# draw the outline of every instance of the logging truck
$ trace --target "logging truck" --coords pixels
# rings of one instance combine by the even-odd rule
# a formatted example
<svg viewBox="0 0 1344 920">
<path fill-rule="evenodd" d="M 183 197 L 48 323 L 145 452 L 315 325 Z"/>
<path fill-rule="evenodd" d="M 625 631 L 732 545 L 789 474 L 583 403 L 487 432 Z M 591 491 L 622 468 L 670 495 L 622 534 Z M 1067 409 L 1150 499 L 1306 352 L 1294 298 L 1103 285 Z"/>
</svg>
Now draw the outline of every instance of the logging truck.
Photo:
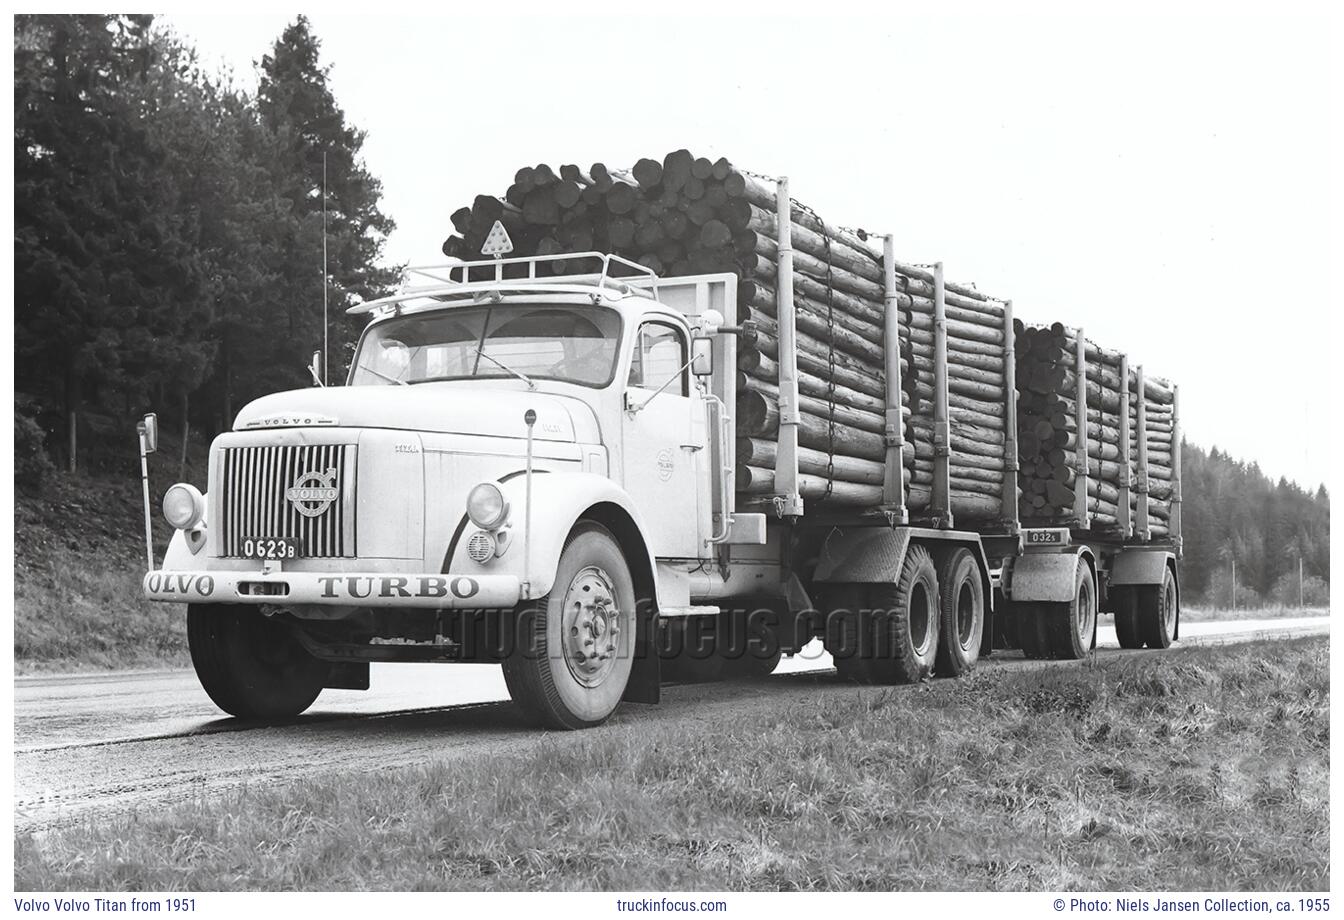
<svg viewBox="0 0 1344 920">
<path fill-rule="evenodd" d="M 1019 648 L 1034 657 L 1082 658 L 1095 644 L 1099 611 L 1113 612 L 1122 646 L 1165 648 L 1179 629 L 1179 427 L 1172 399 L 1170 448 L 1176 486 L 1163 524 L 1149 520 L 1144 424 L 1131 431 L 1127 386 L 1115 411 L 1127 449 L 1104 527 L 1094 521 L 1098 491 L 1088 485 L 1085 340 L 1077 335 L 1078 372 L 1060 383 L 1076 388 L 1079 453 L 1076 515 L 1057 526 L 1029 526 L 1020 515 L 1012 303 L 996 303 L 992 316 L 1001 326 L 1004 426 L 992 444 L 958 435 L 948 397 L 970 359 L 948 361 L 949 296 L 940 264 L 907 269 L 930 287 L 926 333 L 935 373 L 917 380 L 900 348 L 902 317 L 890 237 L 885 239 L 885 347 L 879 459 L 858 467 L 837 451 L 837 395 L 800 395 L 788 183 L 781 180 L 776 203 L 776 285 L 768 334 L 749 319 L 732 272 L 664 278 L 644 266 L 600 251 L 502 258 L 508 236 L 500 226 L 493 258 L 409 270 L 401 291 L 351 308 L 369 318 L 343 386 L 326 386 L 314 361 L 314 386 L 256 399 L 211 446 L 206 492 L 184 482 L 167 489 L 161 510 L 175 532 L 159 566 L 149 539 L 149 486 L 145 484 L 148 599 L 186 604 L 191 656 L 203 687 L 219 708 L 238 717 L 280 719 L 305 711 L 325 687 L 368 689 L 370 662 L 500 662 L 512 699 L 541 725 L 572 730 L 602 723 L 622 701 L 657 702 L 662 681 L 770 673 L 781 659 L 820 639 L 844 679 L 896 683 L 962 674 L 996 648 Z M 954 457 L 972 450 L 1000 464 L 991 517 L 963 515 Z M 917 457 L 905 434 L 915 384 L 931 396 L 932 452 Z M 774 337 L 772 379 L 741 378 L 738 346 L 764 334 Z M 768 441 L 744 398 L 748 387 L 768 401 Z M 808 448 L 799 431 L 824 410 L 831 415 Z M 142 457 L 156 446 L 153 417 L 140 424 Z"/>
</svg>

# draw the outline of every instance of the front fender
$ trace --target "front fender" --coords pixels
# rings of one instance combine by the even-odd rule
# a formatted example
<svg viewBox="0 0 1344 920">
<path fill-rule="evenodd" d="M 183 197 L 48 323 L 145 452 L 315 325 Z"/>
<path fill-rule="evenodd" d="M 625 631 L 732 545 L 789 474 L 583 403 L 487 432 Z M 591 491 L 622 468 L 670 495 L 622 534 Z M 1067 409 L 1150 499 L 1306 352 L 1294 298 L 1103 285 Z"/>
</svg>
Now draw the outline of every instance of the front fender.
<svg viewBox="0 0 1344 920">
<path fill-rule="evenodd" d="M 511 477 L 499 484 L 510 506 L 508 523 L 512 544 L 506 553 L 491 564 L 492 570 L 512 572 L 530 584 L 529 597 L 538 598 L 551 591 L 560 556 L 568 536 L 579 519 L 596 506 L 601 506 L 599 516 L 605 519 L 614 513 L 629 519 L 623 533 L 615 533 L 637 583 L 641 570 L 653 585 L 654 599 L 657 603 L 654 561 L 649 552 L 648 530 L 639 511 L 621 487 L 606 477 L 592 473 L 535 471 L 533 475 L 530 528 L 529 534 L 527 510 L 527 483 L 525 475 Z M 469 521 L 458 533 L 445 556 L 444 572 L 465 572 L 477 567 L 466 554 L 467 535 L 476 528 Z M 524 556 L 528 567 L 524 572 Z"/>
</svg>

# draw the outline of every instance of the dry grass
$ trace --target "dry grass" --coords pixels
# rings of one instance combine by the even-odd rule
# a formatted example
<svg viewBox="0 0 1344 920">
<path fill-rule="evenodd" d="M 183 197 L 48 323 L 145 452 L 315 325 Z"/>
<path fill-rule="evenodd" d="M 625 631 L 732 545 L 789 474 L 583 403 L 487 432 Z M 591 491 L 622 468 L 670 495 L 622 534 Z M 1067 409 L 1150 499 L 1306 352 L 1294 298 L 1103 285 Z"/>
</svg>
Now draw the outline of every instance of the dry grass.
<svg viewBox="0 0 1344 920">
<path fill-rule="evenodd" d="M 1112 657 L 1102 663 L 1028 671 L 985 670 L 971 678 L 906 688 L 821 692 L 815 700 L 754 706 L 730 721 L 643 724 L 637 719 L 594 731 L 546 737 L 530 753 L 370 774 L 309 776 L 288 786 L 258 786 L 189 804 L 16 839 L 16 887 L 20 890 L 311 889 L 727 889 L 1328 890 L 1328 642 L 1305 640 Z"/>
</svg>

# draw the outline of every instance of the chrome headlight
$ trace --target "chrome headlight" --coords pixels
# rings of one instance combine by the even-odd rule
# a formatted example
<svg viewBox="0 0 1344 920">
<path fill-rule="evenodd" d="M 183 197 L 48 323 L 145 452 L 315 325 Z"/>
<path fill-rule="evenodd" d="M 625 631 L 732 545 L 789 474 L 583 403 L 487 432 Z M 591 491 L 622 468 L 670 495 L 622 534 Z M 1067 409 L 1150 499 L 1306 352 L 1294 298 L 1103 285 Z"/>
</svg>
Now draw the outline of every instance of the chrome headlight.
<svg viewBox="0 0 1344 920">
<path fill-rule="evenodd" d="M 204 498 L 199 490 L 191 484 L 179 483 L 168 488 L 163 499 L 162 508 L 164 516 L 173 527 L 180 530 L 190 530 L 203 519 L 205 508 Z"/>
<path fill-rule="evenodd" d="M 485 482 L 474 487 L 469 495 L 467 503 L 467 515 L 476 526 L 492 531 L 503 524 L 508 514 L 509 506 L 498 485 L 492 482 Z"/>
</svg>

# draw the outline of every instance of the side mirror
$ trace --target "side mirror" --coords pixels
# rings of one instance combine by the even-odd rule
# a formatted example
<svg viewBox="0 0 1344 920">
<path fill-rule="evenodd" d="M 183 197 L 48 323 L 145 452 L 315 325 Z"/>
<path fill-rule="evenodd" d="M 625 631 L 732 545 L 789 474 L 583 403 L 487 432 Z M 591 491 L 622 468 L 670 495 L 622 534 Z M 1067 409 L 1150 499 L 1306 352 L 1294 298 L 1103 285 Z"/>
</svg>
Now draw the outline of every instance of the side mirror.
<svg viewBox="0 0 1344 920">
<path fill-rule="evenodd" d="M 712 375 L 713 369 L 713 339 L 708 337 L 698 337 L 692 339 L 692 350 L 691 369 L 693 374 L 698 377 L 707 377 Z"/>
<path fill-rule="evenodd" d="M 137 424 L 137 431 L 145 445 L 144 449 L 146 454 L 155 452 L 157 448 L 157 417 L 155 413 L 149 413 L 144 416 L 142 421 Z"/>
<path fill-rule="evenodd" d="M 314 386 L 325 386 L 321 372 L 322 356 L 322 351 L 314 351 L 311 362 L 307 369 L 309 370 L 312 377 Z"/>
</svg>

